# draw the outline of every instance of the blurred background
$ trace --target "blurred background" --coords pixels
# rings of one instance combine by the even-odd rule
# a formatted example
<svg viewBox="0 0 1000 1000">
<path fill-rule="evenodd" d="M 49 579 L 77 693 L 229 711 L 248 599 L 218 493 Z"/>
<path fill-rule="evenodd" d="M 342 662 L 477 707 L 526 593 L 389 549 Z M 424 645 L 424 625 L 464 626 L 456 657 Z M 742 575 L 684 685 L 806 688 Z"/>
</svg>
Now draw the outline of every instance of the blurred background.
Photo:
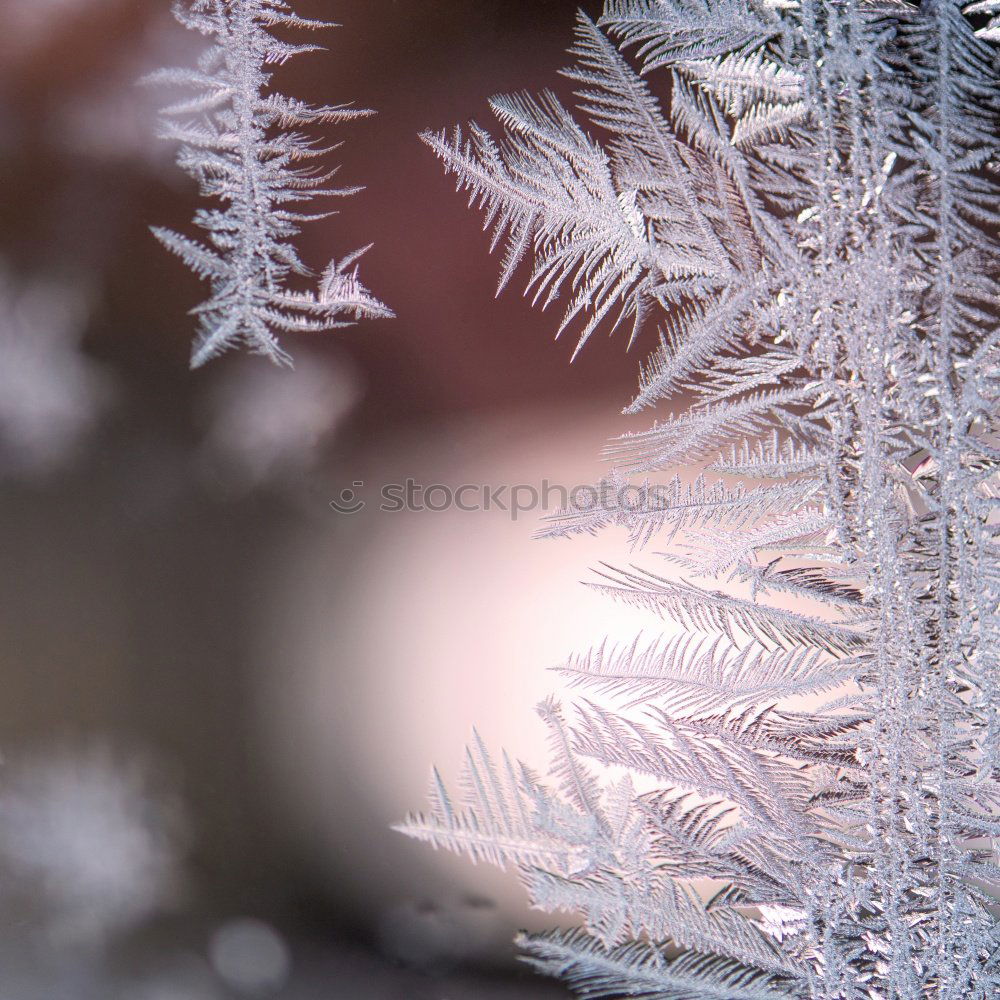
<svg viewBox="0 0 1000 1000">
<path fill-rule="evenodd" d="M 206 288 L 148 234 L 150 224 L 191 233 L 198 191 L 154 133 L 156 108 L 170 96 L 135 83 L 160 65 L 192 65 L 204 42 L 173 23 L 168 0 L 0 0 L 0 755 L 0 1000 L 159 1000 L 558 997 L 564 992 L 518 968 L 509 939 L 519 926 L 550 926 L 553 919 L 528 912 L 513 876 L 438 855 L 388 829 L 409 810 L 422 809 L 432 762 L 453 779 L 474 724 L 490 744 L 541 766 L 545 734 L 532 708 L 553 686 L 546 671 L 571 651 L 630 623 L 579 585 L 593 561 L 622 548 L 619 535 L 573 543 L 531 540 L 541 512 L 380 512 L 377 494 L 386 483 L 587 484 L 601 477 L 601 443 L 628 426 L 617 413 L 629 397 L 645 347 L 598 335 L 571 367 L 572 332 L 553 342 L 559 307 L 541 315 L 513 290 L 495 300 L 497 268 L 480 223 L 416 133 L 474 119 L 488 125 L 490 95 L 550 87 L 570 102 L 572 89 L 556 72 L 568 63 L 576 3 L 565 0 L 296 0 L 297 12 L 342 23 L 321 40 L 328 50 L 299 58 L 276 74 L 278 88 L 309 101 L 377 108 L 378 117 L 337 129 L 341 183 L 367 187 L 296 241 L 314 268 L 372 241 L 361 278 L 398 318 L 284 343 L 297 362 L 292 372 L 231 352 L 193 374 L 187 369 L 195 306 Z M 348 488 L 368 506 L 351 516 L 329 507 Z"/>
</svg>

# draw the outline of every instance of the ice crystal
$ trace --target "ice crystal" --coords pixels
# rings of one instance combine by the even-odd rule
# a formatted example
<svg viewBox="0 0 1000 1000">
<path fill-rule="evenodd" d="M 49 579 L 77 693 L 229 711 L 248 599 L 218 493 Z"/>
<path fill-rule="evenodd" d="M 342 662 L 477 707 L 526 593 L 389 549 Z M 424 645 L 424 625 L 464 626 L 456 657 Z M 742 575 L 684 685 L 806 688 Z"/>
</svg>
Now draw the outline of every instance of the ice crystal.
<svg viewBox="0 0 1000 1000">
<path fill-rule="evenodd" d="M 424 137 L 487 213 L 496 242 L 506 241 L 503 282 L 529 252 L 536 262 L 528 286 L 544 304 L 568 293 L 564 323 L 582 326 L 581 343 L 605 320 L 660 327 L 659 346 L 644 369 L 632 414 L 686 394 L 692 405 L 610 445 L 618 483 L 633 472 L 670 473 L 682 463 L 722 478 L 639 489 L 641 502 L 558 514 L 546 531 L 560 535 L 622 522 L 638 546 L 655 537 L 672 544 L 667 570 L 604 567 L 595 583 L 612 597 L 663 612 L 671 639 L 598 649 L 570 660 L 562 673 L 591 694 L 567 713 L 552 701 L 543 706 L 557 757 L 552 783 L 504 757 L 500 767 L 479 744 L 469 757 L 458 801 L 435 781 L 430 815 L 410 817 L 404 831 L 477 858 L 516 865 L 537 907 L 582 914 L 587 930 L 521 938 L 532 963 L 590 997 L 637 996 L 674 1000 L 793 997 L 820 1000 L 985 1000 L 1000 993 L 999 871 L 994 844 L 1000 830 L 998 466 L 998 139 L 997 4 L 866 0 L 608 0 L 599 26 L 580 15 L 573 70 L 582 109 L 605 140 L 596 142 L 554 97 L 495 99 L 502 139 L 481 129 Z M 601 775 L 641 775 L 643 791 Z"/>
<path fill-rule="evenodd" d="M 159 240 L 211 284 L 212 296 L 195 310 L 200 322 L 191 362 L 194 368 L 240 343 L 280 364 L 291 360 L 277 342 L 277 332 L 313 332 L 338 328 L 363 317 L 391 316 L 391 312 L 361 284 L 355 264 L 364 249 L 328 265 L 315 292 L 290 288 L 288 277 L 310 275 L 291 242 L 302 224 L 325 216 L 301 210 L 316 198 L 354 194 L 358 189 L 329 187 L 334 172 L 318 170 L 314 161 L 327 150 L 303 133 L 288 128 L 349 121 L 373 113 L 344 105 L 314 106 L 272 90 L 270 66 L 282 65 L 294 56 L 318 50 L 316 45 L 288 43 L 273 34 L 271 28 L 318 29 L 334 25 L 297 16 L 283 0 L 178 0 L 173 9 L 180 24 L 213 40 L 194 69 L 165 69 L 146 77 L 147 81 L 185 88 L 194 93 L 163 109 L 163 138 L 179 143 L 178 165 L 198 181 L 203 196 L 221 201 L 224 207 L 199 209 L 194 221 L 209 234 L 209 246 L 163 227 L 152 230 Z"/>
</svg>

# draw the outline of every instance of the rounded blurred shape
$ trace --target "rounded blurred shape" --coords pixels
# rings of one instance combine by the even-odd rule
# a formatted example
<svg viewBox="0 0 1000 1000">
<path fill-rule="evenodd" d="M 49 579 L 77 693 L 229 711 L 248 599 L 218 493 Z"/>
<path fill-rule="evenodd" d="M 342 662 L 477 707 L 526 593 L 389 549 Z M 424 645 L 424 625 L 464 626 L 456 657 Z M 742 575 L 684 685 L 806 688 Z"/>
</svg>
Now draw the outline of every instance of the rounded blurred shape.
<svg viewBox="0 0 1000 1000">
<path fill-rule="evenodd" d="M 79 346 L 90 314 L 87 292 L 79 282 L 36 277 L 24 283 L 13 280 L 0 260 L 0 476 L 31 478 L 47 475 L 74 461 L 112 397 L 113 385 L 105 370 L 84 355 Z"/>
<path fill-rule="evenodd" d="M 209 947 L 210 961 L 217 975 L 231 988 L 250 994 L 260 994 L 278 991 L 287 983 L 291 969 L 291 958 L 289 950 L 282 936 L 271 926 L 259 920 L 245 918 L 226 923 L 213 934 Z"/>
<path fill-rule="evenodd" d="M 125 993 L 124 1000 L 223 1000 L 211 968 L 205 960 L 195 955 L 185 954 L 172 959 L 153 975 L 141 983 L 131 987 Z"/>
<path fill-rule="evenodd" d="M 185 823 L 178 801 L 153 781 L 145 764 L 136 758 L 114 754 L 103 744 L 50 749 L 31 758 L 9 762 L 0 780 L 0 862 L 6 874 L 5 906 L 24 907 L 17 912 L 41 923 L 54 950 L 66 945 L 86 947 L 103 946 L 109 938 L 125 932 L 175 902 L 182 888 L 181 861 L 186 839 Z"/>
<path fill-rule="evenodd" d="M 215 491 L 231 499 L 263 485 L 296 486 L 318 465 L 322 450 L 361 397 L 359 376 L 344 362 L 332 362 L 305 351 L 298 351 L 293 370 L 278 367 L 258 357 L 232 358 L 210 391 L 207 404 L 208 429 L 198 458 L 203 479 Z"/>
<path fill-rule="evenodd" d="M 416 963 L 480 957 L 484 949 L 507 961 L 515 929 L 550 927 L 554 918 L 531 911 L 516 875 L 407 840 L 389 828 L 411 811 L 425 811 L 432 764 L 437 766 L 457 799 L 463 751 L 475 727 L 495 756 L 502 748 L 543 774 L 550 758 L 546 727 L 533 709 L 562 683 L 550 669 L 605 639 L 621 642 L 662 623 L 651 613 L 617 603 L 584 585 L 602 559 L 629 561 L 622 529 L 574 539 L 535 539 L 545 507 L 551 512 L 577 486 L 595 483 L 606 471 L 598 456 L 609 425 L 610 403 L 597 401 L 589 410 L 503 413 L 424 429 L 387 443 L 369 468 L 345 468 L 341 485 L 363 482 L 355 491 L 366 507 L 354 515 L 331 510 L 325 537 L 313 530 L 272 569 L 273 617 L 261 660 L 260 718 L 268 739 L 264 756 L 284 832 L 320 858 L 334 900 L 351 892 L 390 954 Z M 426 487 L 424 509 L 383 510 L 379 494 L 411 479 Z M 497 904 L 470 916 L 460 901 L 469 896 L 487 896 Z M 465 508 L 432 509 L 466 483 Z M 512 510 L 515 486 L 524 510 Z"/>
<path fill-rule="evenodd" d="M 499 949 L 506 945 L 507 928 L 492 901 L 473 897 L 439 902 L 406 900 L 388 908 L 381 916 L 378 929 L 379 946 L 383 954 L 402 965 L 429 971 L 442 971 L 471 960 L 491 960 Z"/>
</svg>

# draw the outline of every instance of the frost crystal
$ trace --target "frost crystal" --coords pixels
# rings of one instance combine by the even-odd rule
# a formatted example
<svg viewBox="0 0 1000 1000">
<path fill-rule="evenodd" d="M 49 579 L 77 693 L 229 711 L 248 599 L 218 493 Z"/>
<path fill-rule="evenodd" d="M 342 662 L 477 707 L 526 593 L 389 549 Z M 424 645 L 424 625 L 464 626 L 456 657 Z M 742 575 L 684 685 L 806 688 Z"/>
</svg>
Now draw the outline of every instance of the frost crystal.
<svg viewBox="0 0 1000 1000">
<path fill-rule="evenodd" d="M 272 35 L 271 28 L 317 29 L 334 25 L 298 17 L 284 0 L 190 0 L 174 4 L 175 17 L 181 24 L 214 40 L 193 69 L 165 69 L 146 77 L 147 81 L 190 89 L 194 94 L 163 109 L 162 137 L 180 143 L 178 164 L 199 183 L 203 195 L 221 201 L 224 207 L 199 209 L 194 221 L 209 234 L 209 246 L 167 229 L 153 228 L 158 239 L 212 285 L 212 296 L 195 310 L 200 322 L 191 362 L 195 368 L 238 343 L 281 364 L 291 360 L 278 344 L 275 333 L 289 331 L 316 332 L 340 327 L 360 318 L 393 315 L 360 282 L 355 264 L 364 249 L 328 265 L 315 292 L 294 290 L 286 283 L 290 275 L 310 276 L 291 242 L 302 223 L 326 217 L 298 209 L 318 197 L 351 195 L 359 188 L 329 188 L 333 172 L 323 172 L 312 162 L 327 151 L 306 135 L 287 128 L 347 121 L 373 113 L 342 105 L 317 107 L 270 90 L 270 65 L 281 65 L 296 55 L 318 50 L 318 45 L 291 44 Z"/>
<path fill-rule="evenodd" d="M 629 995 L 672 1000 L 797 997 L 818 1000 L 987 1000 L 1000 994 L 999 871 L 994 844 L 1000 832 L 1000 569 L 996 547 L 1000 493 L 997 187 L 999 4 L 878 0 L 608 0 L 599 26 L 580 15 L 571 80 L 602 144 L 587 134 L 553 96 L 494 100 L 504 134 L 499 141 L 482 129 L 425 136 L 506 243 L 503 282 L 529 252 L 536 259 L 528 287 L 544 304 L 568 294 L 564 324 L 582 323 L 582 343 L 605 319 L 660 326 L 660 345 L 644 369 L 632 414 L 684 393 L 692 405 L 610 445 L 618 483 L 634 472 L 671 473 L 680 464 L 701 466 L 702 478 L 638 493 L 646 502 L 557 515 L 545 532 L 559 535 L 624 523 L 634 543 L 671 542 L 667 570 L 603 567 L 596 585 L 614 598 L 663 612 L 671 638 L 598 649 L 569 660 L 561 673 L 589 694 L 568 711 L 545 703 L 556 759 L 552 782 L 477 745 L 468 758 L 459 800 L 435 780 L 430 815 L 408 818 L 404 832 L 483 860 L 516 865 L 537 907 L 582 914 L 587 930 L 521 938 L 531 962 L 591 998 Z"/>
</svg>

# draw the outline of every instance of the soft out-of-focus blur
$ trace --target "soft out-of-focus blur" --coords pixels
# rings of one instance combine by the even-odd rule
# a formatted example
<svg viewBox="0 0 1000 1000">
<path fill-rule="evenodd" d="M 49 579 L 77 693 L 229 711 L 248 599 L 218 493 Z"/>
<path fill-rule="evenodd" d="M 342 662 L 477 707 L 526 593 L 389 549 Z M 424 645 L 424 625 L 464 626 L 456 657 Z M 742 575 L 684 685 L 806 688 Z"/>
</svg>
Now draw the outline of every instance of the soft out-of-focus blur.
<svg viewBox="0 0 1000 1000">
<path fill-rule="evenodd" d="M 135 81 L 159 65 L 191 63 L 202 41 L 173 24 L 168 0 L 4 0 L 0 61 L 0 854 L 0 1000 L 222 1000 L 233 997 L 561 997 L 563 991 L 517 970 L 509 941 L 517 926 L 552 923 L 527 911 L 512 876 L 437 855 L 387 829 L 409 809 L 422 808 L 432 761 L 453 774 L 474 724 L 489 742 L 538 765 L 546 752 L 533 706 L 552 686 L 545 669 L 588 641 L 643 625 L 580 587 L 594 561 L 622 550 L 620 535 L 574 542 L 532 541 L 540 511 L 379 511 L 380 490 L 394 484 L 576 486 L 599 478 L 601 442 L 627 426 L 616 412 L 631 392 L 643 346 L 597 336 L 571 367 L 571 332 L 554 343 L 558 311 L 539 314 L 512 290 L 494 299 L 497 269 L 477 218 L 415 135 L 488 114 L 492 93 L 551 87 L 571 99 L 556 71 L 567 63 L 576 0 L 297 0 L 300 14 L 340 21 L 327 47 L 278 71 L 282 89 L 313 101 L 375 107 L 379 117 L 336 129 L 342 182 L 367 188 L 299 238 L 303 257 L 314 267 L 372 241 L 362 277 L 398 318 L 288 342 L 294 373 L 230 353 L 192 374 L 186 364 L 202 285 L 149 236 L 150 224 L 189 231 L 198 193 L 154 134 L 158 95 Z M 367 506 L 354 515 L 330 507 L 348 489 Z"/>
</svg>

